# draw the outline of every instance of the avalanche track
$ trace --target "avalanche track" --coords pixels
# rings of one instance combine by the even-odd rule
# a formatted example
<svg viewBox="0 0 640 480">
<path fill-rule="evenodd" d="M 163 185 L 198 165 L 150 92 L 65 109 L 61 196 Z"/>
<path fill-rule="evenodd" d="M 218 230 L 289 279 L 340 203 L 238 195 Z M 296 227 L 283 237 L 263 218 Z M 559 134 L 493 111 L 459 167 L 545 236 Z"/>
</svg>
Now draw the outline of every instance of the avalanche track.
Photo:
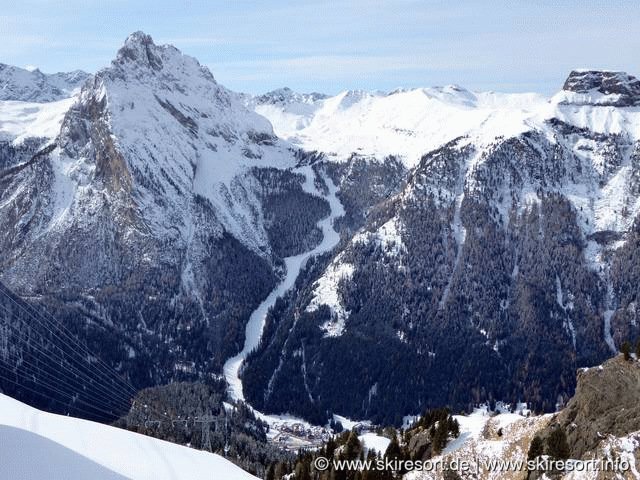
<svg viewBox="0 0 640 480">
<path fill-rule="evenodd" d="M 328 217 L 318 222 L 318 227 L 322 230 L 323 240 L 317 247 L 305 253 L 285 258 L 286 272 L 285 277 L 251 315 L 246 327 L 245 342 L 242 351 L 227 361 L 224 366 L 224 375 L 229 387 L 229 393 L 232 399 L 238 401 L 245 401 L 242 383 L 239 377 L 240 371 L 245 360 L 249 353 L 258 346 L 261 339 L 267 313 L 279 298 L 293 286 L 300 272 L 305 265 L 309 258 L 322 254 L 331 250 L 338 244 L 340 237 L 333 227 L 334 220 L 345 213 L 344 208 L 336 196 L 337 187 L 326 175 L 322 175 L 330 193 L 325 196 L 315 188 L 315 174 L 310 165 L 293 170 L 304 175 L 306 180 L 303 186 L 304 191 L 310 194 L 324 197 L 330 204 L 331 213 Z"/>
</svg>

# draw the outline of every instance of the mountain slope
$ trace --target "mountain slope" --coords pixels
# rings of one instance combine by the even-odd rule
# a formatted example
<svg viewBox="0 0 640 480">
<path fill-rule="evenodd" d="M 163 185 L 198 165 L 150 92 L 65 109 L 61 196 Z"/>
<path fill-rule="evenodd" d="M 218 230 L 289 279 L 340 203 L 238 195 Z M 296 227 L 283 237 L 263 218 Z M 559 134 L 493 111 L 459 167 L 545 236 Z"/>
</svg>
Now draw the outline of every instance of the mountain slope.
<svg viewBox="0 0 640 480">
<path fill-rule="evenodd" d="M 316 223 L 330 212 L 326 200 L 303 191 L 304 175 L 290 171 L 301 158 L 291 146 L 275 137 L 268 121 L 245 108 L 239 97 L 218 84 L 208 70 L 173 47 L 155 45 L 150 37 L 138 31 L 128 38 L 111 65 L 89 78 L 76 99 L 48 105 L 25 119 L 19 109 L 33 109 L 32 105 L 9 101 L 1 106 L 21 120 L 5 133 L 0 175 L 0 227 L 8 233 L 0 239 L 0 247 L 5 253 L 0 261 L 0 279 L 13 291 L 44 306 L 81 338 L 92 344 L 100 356 L 108 358 L 139 387 L 166 382 L 174 378 L 206 376 L 219 371 L 224 360 L 241 349 L 245 324 L 252 310 L 266 297 L 283 273 L 283 256 L 299 254 L 323 240 Z M 48 108 L 54 113 L 42 129 L 40 118 Z"/>
<path fill-rule="evenodd" d="M 273 313 L 267 324 L 269 335 L 252 357 L 244 377 L 248 400 L 263 409 L 276 411 L 331 412 L 395 423 L 408 411 L 449 404 L 456 408 L 493 400 L 530 401 L 536 409 L 550 410 L 573 393 L 575 368 L 600 362 L 625 339 L 639 336 L 635 307 L 639 295 L 634 264 L 639 213 L 640 117 L 636 109 L 583 101 L 570 103 L 572 92 L 593 89 L 593 73 L 580 88 L 582 73 L 573 72 L 567 82 L 575 90 L 565 91 L 529 111 L 511 103 L 504 114 L 491 113 L 490 120 L 424 155 L 409 172 L 400 192 L 385 199 L 365 213 L 365 224 L 295 296 Z M 360 185 L 349 183 L 350 167 L 364 155 L 356 151 L 333 176 L 343 195 L 356 196 Z M 369 96 L 355 104 L 369 113 L 389 97 L 374 100 Z M 472 119 L 488 113 L 476 105 L 465 115 Z M 459 109 L 459 96 L 440 108 Z M 605 92 L 611 75 L 605 72 L 599 78 Z M 383 160 L 388 149 L 368 160 L 371 165 Z M 636 81 L 631 77 L 627 91 L 634 92 Z M 349 376 L 346 380 L 341 366 L 349 364 Z M 412 155 L 391 150 L 408 160 Z M 416 134 L 427 146 L 430 138 Z M 302 312 L 294 325 L 294 312 Z"/>
<path fill-rule="evenodd" d="M 245 395 L 256 408 L 272 413 L 296 413 L 323 424 L 332 413 L 398 424 L 404 415 L 429 407 L 469 408 L 483 401 L 530 401 L 535 409 L 552 410 L 573 393 L 575 367 L 597 364 L 626 339 L 638 337 L 637 305 L 640 276 L 636 260 L 640 236 L 640 125 L 638 80 L 620 72 L 572 71 L 562 91 L 549 100 L 534 94 L 471 93 L 457 86 L 378 93 L 346 92 L 334 97 L 298 94 L 285 89 L 254 98 L 234 94 L 217 83 L 209 71 L 171 46 L 159 46 L 139 31 L 128 38 L 111 65 L 87 79 L 77 98 L 46 104 L 0 102 L 0 113 L 12 120 L 0 128 L 0 229 L 7 233 L 0 238 L 0 280 L 20 296 L 54 315 L 138 387 L 221 373 L 224 363 L 243 349 L 247 320 L 286 276 L 286 259 L 311 251 L 326 240 L 317 222 L 330 216 L 331 178 L 346 214 L 334 224 L 341 237 L 337 249 L 310 260 L 267 314 L 263 336 L 253 335 L 249 346 L 259 343 L 240 371 Z"/>
</svg>

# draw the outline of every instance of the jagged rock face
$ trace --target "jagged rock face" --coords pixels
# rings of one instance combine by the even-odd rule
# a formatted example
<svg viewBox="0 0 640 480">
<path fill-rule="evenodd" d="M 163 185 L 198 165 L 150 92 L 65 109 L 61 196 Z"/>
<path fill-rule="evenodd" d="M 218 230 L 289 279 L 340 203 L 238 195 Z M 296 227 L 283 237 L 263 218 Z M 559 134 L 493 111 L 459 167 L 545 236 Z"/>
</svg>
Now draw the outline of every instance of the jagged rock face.
<svg viewBox="0 0 640 480">
<path fill-rule="evenodd" d="M 640 407 L 638 400 L 640 393 L 640 365 L 636 359 L 624 360 L 623 356 L 619 355 L 596 367 L 579 370 L 577 378 L 576 392 L 566 406 L 550 423 L 550 429 L 558 425 L 565 429 L 571 450 L 571 458 L 582 458 L 585 453 L 594 451 L 607 435 L 621 437 L 640 430 Z"/>
<path fill-rule="evenodd" d="M 79 89 L 90 75 L 81 71 L 76 71 L 67 73 L 45 74 L 37 70 L 30 71 L 0 63 L 0 101 L 50 102 L 70 97 L 75 90 Z"/>
<path fill-rule="evenodd" d="M 599 105 L 606 106 L 624 107 L 628 107 L 640 105 L 640 80 L 624 72 L 598 71 L 584 71 L 572 71 L 563 86 L 563 90 L 584 94 L 589 94 L 595 90 L 606 97 L 596 103 Z"/>
</svg>

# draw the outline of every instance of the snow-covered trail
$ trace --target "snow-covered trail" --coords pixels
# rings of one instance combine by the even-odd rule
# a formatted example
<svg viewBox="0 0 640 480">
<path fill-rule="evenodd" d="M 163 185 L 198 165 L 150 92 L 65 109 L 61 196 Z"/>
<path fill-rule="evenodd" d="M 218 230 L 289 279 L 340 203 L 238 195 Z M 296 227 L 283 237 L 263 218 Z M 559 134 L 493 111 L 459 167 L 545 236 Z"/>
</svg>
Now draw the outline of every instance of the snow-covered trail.
<svg viewBox="0 0 640 480">
<path fill-rule="evenodd" d="M 242 366 L 248 354 L 258 346 L 261 339 L 267 313 L 270 308 L 275 304 L 276 300 L 293 287 L 300 272 L 305 265 L 309 258 L 328 252 L 338 244 L 340 237 L 333 227 L 333 223 L 335 219 L 345 214 L 344 208 L 336 196 L 337 188 L 331 180 L 325 174 L 323 177 L 330 192 L 325 196 L 317 190 L 314 183 L 315 173 L 310 166 L 298 168 L 294 171 L 304 174 L 306 179 L 302 189 L 307 193 L 325 198 L 330 204 L 331 213 L 328 217 L 318 222 L 318 227 L 322 230 L 323 240 L 317 247 L 305 253 L 285 258 L 286 272 L 285 277 L 251 315 L 246 327 L 245 343 L 241 352 L 227 361 L 223 368 L 225 378 L 229 386 L 229 393 L 232 399 L 238 401 L 245 401 L 242 384 L 239 375 Z"/>
</svg>

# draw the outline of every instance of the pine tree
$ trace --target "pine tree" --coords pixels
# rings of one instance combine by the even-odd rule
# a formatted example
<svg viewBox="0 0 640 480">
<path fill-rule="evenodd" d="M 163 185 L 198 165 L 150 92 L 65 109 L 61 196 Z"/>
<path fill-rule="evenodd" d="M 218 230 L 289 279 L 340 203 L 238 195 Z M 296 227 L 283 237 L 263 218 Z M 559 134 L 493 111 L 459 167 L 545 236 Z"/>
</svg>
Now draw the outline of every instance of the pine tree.
<svg viewBox="0 0 640 480">
<path fill-rule="evenodd" d="M 393 436 L 385 452 L 385 457 L 391 459 L 402 459 L 402 451 L 397 439 L 396 436 Z"/>
<path fill-rule="evenodd" d="M 324 456 L 329 459 L 332 459 L 337 445 L 333 437 L 331 437 L 327 442 L 325 448 L 325 454 Z"/>
<path fill-rule="evenodd" d="M 621 352 L 623 353 L 625 361 L 629 361 L 631 358 L 630 352 L 631 350 L 631 346 L 629 342 L 630 341 L 625 341 L 621 346 Z"/>
<path fill-rule="evenodd" d="M 570 455 L 570 449 L 564 429 L 559 427 L 552 431 L 547 440 L 547 454 L 556 459 L 567 459 Z"/>
<path fill-rule="evenodd" d="M 636 342 L 635 350 L 636 358 L 640 360 L 640 338 L 639 336 Z"/>
<path fill-rule="evenodd" d="M 298 480 L 311 480 L 311 477 L 309 461 L 306 457 L 298 464 L 295 470 L 295 478 Z"/>
<path fill-rule="evenodd" d="M 536 435 L 532 440 L 529 448 L 528 455 L 528 460 L 532 460 L 536 458 L 544 453 L 544 445 L 542 439 Z"/>
<path fill-rule="evenodd" d="M 273 462 L 271 463 L 270 463 L 266 471 L 265 476 L 265 480 L 275 480 L 275 467 Z"/>
<path fill-rule="evenodd" d="M 280 479 L 285 474 L 284 469 L 283 463 L 278 461 L 274 467 L 274 478 L 276 479 Z"/>
<path fill-rule="evenodd" d="M 439 421 L 433 439 L 433 450 L 436 455 L 442 452 L 442 450 L 446 447 L 448 440 L 448 430 L 446 421 Z"/>
<path fill-rule="evenodd" d="M 354 429 L 349 435 L 348 439 L 345 446 L 344 454 L 346 459 L 352 460 L 356 459 L 360 453 L 361 449 L 361 444 L 358 438 L 357 432 Z"/>
</svg>

